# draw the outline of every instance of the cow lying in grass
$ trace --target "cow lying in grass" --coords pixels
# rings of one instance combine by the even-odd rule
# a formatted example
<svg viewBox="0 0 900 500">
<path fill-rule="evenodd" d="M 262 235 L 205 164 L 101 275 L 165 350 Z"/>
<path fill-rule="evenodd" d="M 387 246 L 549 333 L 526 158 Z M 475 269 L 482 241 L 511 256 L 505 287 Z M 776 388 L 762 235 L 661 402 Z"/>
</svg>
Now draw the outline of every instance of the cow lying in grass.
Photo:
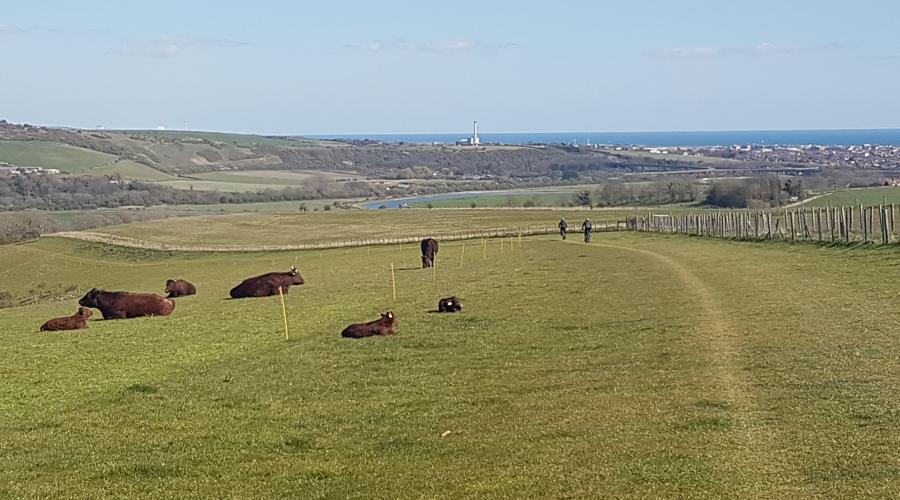
<svg viewBox="0 0 900 500">
<path fill-rule="evenodd" d="M 461 302 L 459 298 L 455 296 L 452 296 L 447 298 L 443 298 L 439 300 L 438 308 L 438 312 L 445 313 L 451 313 L 458 312 L 462 310 L 462 306 Z"/>
<path fill-rule="evenodd" d="M 347 338 L 361 338 L 373 336 L 391 336 L 396 335 L 396 330 L 398 322 L 392 311 L 382 314 L 380 319 L 366 323 L 352 324 L 342 331 L 341 336 Z"/>
<path fill-rule="evenodd" d="M 109 292 L 94 288 L 79 301 L 80 306 L 99 309 L 105 319 L 121 319 L 148 316 L 166 316 L 172 313 L 175 308 L 175 304 L 173 300 L 161 297 L 155 294 L 120 292 Z"/>
<path fill-rule="evenodd" d="M 91 310 L 85 307 L 80 307 L 77 313 L 71 316 L 51 319 L 46 322 L 40 327 L 40 331 L 52 331 L 75 330 L 87 328 L 87 321 L 93 314 Z"/>
<path fill-rule="evenodd" d="M 296 267 L 292 267 L 289 272 L 274 272 L 246 279 L 230 291 L 230 296 L 235 299 L 241 298 L 262 297 L 278 295 L 280 289 L 283 294 L 287 294 L 291 285 L 303 285 L 305 282 Z"/>
<path fill-rule="evenodd" d="M 170 279 L 166 281 L 165 291 L 168 298 L 173 298 L 194 295 L 197 293 L 196 287 L 188 281 L 180 279 Z"/>
</svg>

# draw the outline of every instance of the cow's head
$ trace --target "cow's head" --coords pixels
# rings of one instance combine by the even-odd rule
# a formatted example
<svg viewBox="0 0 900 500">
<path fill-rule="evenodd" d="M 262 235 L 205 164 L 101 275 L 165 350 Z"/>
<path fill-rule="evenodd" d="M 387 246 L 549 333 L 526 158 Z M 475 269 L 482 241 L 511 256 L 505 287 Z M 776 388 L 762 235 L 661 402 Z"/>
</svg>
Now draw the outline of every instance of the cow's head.
<svg viewBox="0 0 900 500">
<path fill-rule="evenodd" d="M 387 323 L 393 326 L 396 326 L 397 322 L 397 320 L 393 312 L 388 311 L 390 312 L 383 313 L 381 314 L 381 318 L 383 322 Z"/>
<path fill-rule="evenodd" d="M 176 281 L 172 279 L 168 279 L 166 282 L 165 288 L 165 292 L 167 293 L 171 293 L 176 290 L 175 289 L 176 285 Z"/>
<path fill-rule="evenodd" d="M 101 291 L 95 288 L 94 288 L 79 300 L 79 305 L 85 307 L 90 307 L 99 308 L 98 299 Z"/>
<path fill-rule="evenodd" d="M 289 278 L 289 284 L 296 285 L 304 285 L 305 281 L 299 271 L 295 266 L 292 266 L 290 272 L 286 273 Z"/>
<path fill-rule="evenodd" d="M 92 310 L 86 307 L 80 307 L 78 311 L 77 316 L 86 319 L 92 316 L 93 313 Z"/>
</svg>

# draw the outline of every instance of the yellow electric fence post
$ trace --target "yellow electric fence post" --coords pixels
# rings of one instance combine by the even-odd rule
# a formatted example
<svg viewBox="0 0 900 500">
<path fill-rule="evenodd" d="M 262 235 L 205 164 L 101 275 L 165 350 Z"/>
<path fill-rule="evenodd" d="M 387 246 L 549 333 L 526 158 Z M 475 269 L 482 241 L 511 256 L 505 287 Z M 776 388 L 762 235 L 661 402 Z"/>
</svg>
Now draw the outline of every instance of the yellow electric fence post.
<svg viewBox="0 0 900 500">
<path fill-rule="evenodd" d="M 280 297 L 282 314 L 284 326 L 285 340 L 289 340 L 289 335 L 288 322 L 286 312 L 286 308 L 283 291 L 281 287 L 279 287 L 279 295 Z"/>
<path fill-rule="evenodd" d="M 460 258 L 460 262 L 459 267 L 462 268 L 463 266 L 464 257 L 465 249 L 465 243 L 462 244 L 462 249 Z"/>
<path fill-rule="evenodd" d="M 482 238 L 482 242 L 483 256 L 483 260 L 486 260 L 486 242 L 483 236 Z"/>
<path fill-rule="evenodd" d="M 392 284 L 393 298 L 395 301 L 397 297 L 396 286 L 395 273 L 394 264 L 392 260 L 391 265 L 391 276 Z"/>
<path fill-rule="evenodd" d="M 500 237 L 500 248 L 501 254 L 504 249 L 504 246 L 503 239 L 504 238 Z"/>
<path fill-rule="evenodd" d="M 432 263 L 433 278 L 433 282 L 436 282 L 436 258 Z"/>
<path fill-rule="evenodd" d="M 522 243 L 522 232 L 520 228 L 518 231 L 518 240 L 519 246 L 521 249 Z"/>
</svg>

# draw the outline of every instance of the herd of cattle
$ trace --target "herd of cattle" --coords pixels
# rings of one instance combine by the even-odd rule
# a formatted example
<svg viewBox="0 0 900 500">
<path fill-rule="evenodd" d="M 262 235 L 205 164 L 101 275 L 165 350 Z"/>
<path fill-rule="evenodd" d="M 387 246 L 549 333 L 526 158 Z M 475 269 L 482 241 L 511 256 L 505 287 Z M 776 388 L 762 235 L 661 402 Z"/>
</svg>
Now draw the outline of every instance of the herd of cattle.
<svg viewBox="0 0 900 500">
<path fill-rule="evenodd" d="M 176 304 L 173 299 L 197 294 L 197 288 L 188 281 L 181 279 L 168 279 L 165 285 L 166 298 L 155 294 L 100 290 L 95 288 L 79 299 L 79 311 L 71 316 L 51 319 L 40 326 L 41 331 L 75 330 L 86 328 L 88 319 L 93 315 L 91 308 L 98 309 L 105 320 L 155 316 L 168 316 L 174 311 Z M 273 272 L 246 279 L 229 291 L 232 299 L 263 297 L 289 293 L 290 286 L 306 284 L 298 269 L 292 266 L 290 272 Z M 365 323 L 351 324 L 341 332 L 341 336 L 347 338 L 396 335 L 398 321 L 393 312 L 385 312 L 379 319 Z M 423 268 L 433 267 L 438 249 L 438 241 L 428 237 L 421 242 Z M 457 296 L 439 299 L 438 312 L 452 313 L 462 311 L 462 303 Z"/>
</svg>

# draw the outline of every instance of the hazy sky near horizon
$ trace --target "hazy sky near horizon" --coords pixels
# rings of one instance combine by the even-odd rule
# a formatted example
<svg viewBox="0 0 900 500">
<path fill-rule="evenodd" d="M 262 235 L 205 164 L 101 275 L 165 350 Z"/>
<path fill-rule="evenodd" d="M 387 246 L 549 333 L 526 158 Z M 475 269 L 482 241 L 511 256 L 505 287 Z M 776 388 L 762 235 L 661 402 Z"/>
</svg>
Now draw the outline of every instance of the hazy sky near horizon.
<svg viewBox="0 0 900 500">
<path fill-rule="evenodd" d="M 0 119 L 46 125 L 119 128 L 183 128 L 258 133 L 429 133 L 467 131 L 475 118 L 484 132 L 900 128 L 900 30 L 900 2 L 889 0 L 748 1 L 666 0 L 479 1 L 427 2 L 421 0 L 345 1 L 103 1 L 99 0 L 15 2 L 0 0 Z"/>
</svg>

